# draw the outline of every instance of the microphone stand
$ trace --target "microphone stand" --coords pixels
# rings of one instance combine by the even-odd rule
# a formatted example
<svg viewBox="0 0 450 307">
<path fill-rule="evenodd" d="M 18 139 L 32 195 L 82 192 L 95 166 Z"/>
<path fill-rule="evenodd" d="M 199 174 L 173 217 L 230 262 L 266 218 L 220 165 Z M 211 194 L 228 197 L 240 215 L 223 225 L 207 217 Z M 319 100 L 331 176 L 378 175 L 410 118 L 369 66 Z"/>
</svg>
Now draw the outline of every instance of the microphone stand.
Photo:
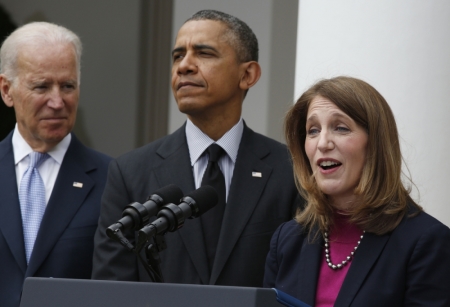
<svg viewBox="0 0 450 307">
<path fill-rule="evenodd" d="M 159 253 L 167 248 L 166 242 L 163 235 L 158 234 L 153 237 L 153 243 L 150 243 L 145 246 L 145 251 L 147 260 L 147 264 L 158 274 L 154 274 L 155 282 L 159 282 L 163 283 L 164 281 L 162 272 L 160 264 L 161 260 Z"/>
<path fill-rule="evenodd" d="M 164 282 L 160 265 L 161 261 L 159 253 L 167 248 L 163 235 L 168 231 L 172 232 L 175 231 L 183 226 L 186 218 L 192 218 L 197 217 L 216 205 L 218 201 L 218 197 L 215 189 L 209 186 L 204 186 L 192 192 L 191 196 L 187 196 L 181 199 L 179 206 L 172 203 L 168 203 L 161 207 L 157 215 L 157 219 L 143 227 L 137 235 L 136 246 L 134 246 L 122 235 L 120 223 L 116 223 L 107 229 L 107 235 L 111 238 L 119 242 L 128 249 L 137 255 L 139 260 L 148 273 L 153 282 Z M 141 256 L 142 247 L 145 251 L 147 261 L 145 262 Z M 153 243 L 149 243 L 151 238 L 153 238 Z M 198 204 L 195 199 L 199 200 Z"/>
<path fill-rule="evenodd" d="M 138 248 L 132 245 L 130 241 L 125 237 L 120 229 L 115 229 L 112 233 L 112 238 L 117 241 L 122 245 L 135 254 L 149 275 L 150 279 L 154 282 L 164 283 L 164 281 L 160 265 L 161 261 L 159 253 L 167 248 L 167 246 L 164 238 L 162 234 L 157 234 L 153 236 L 153 243 L 150 242 L 150 240 L 144 244 L 139 244 Z M 146 260 L 148 261 L 144 261 L 140 253 L 143 247 L 145 248 Z"/>
</svg>

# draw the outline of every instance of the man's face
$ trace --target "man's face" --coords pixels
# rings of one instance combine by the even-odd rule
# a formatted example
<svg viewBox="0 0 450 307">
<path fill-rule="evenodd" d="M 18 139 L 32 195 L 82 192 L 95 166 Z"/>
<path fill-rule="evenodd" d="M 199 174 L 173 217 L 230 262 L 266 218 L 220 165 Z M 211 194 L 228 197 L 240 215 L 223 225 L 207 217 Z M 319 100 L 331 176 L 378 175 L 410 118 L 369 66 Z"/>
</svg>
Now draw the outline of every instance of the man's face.
<svg viewBox="0 0 450 307">
<path fill-rule="evenodd" d="M 63 139 L 72 129 L 75 122 L 79 96 L 79 87 L 77 81 L 77 70 L 75 53 L 73 47 L 69 44 L 46 46 L 41 45 L 37 48 L 23 47 L 19 52 L 17 60 L 17 77 L 13 85 L 3 77 L 0 80 L 3 99 L 8 106 L 14 107 L 19 131 L 30 146 L 36 151 L 48 151 Z"/>
<path fill-rule="evenodd" d="M 236 52 L 229 42 L 229 37 L 226 33 L 227 27 L 221 22 L 209 20 L 199 20 L 186 22 L 181 28 L 178 33 L 173 52 L 172 81 L 172 90 L 180 111 L 187 114 L 191 117 L 208 115 L 221 116 L 228 112 L 239 112 L 243 101 L 244 92 L 240 87 L 240 81 L 245 70 L 244 65 L 238 62 Z"/>
</svg>

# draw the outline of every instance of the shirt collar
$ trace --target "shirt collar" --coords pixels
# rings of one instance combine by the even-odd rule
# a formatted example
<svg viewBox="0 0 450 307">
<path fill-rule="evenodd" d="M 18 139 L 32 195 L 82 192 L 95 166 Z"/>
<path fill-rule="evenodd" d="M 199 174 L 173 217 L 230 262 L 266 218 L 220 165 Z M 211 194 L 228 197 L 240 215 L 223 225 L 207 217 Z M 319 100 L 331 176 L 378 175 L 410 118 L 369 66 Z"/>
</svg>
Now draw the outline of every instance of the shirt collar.
<svg viewBox="0 0 450 307">
<path fill-rule="evenodd" d="M 12 138 L 12 142 L 14 155 L 15 165 L 16 165 L 26 157 L 33 151 L 29 144 L 25 140 L 20 133 L 16 124 L 13 134 Z M 60 164 L 62 164 L 63 159 L 66 152 L 70 144 L 71 140 L 71 135 L 70 133 L 53 148 L 48 152 L 47 152 L 54 160 Z"/>
<path fill-rule="evenodd" d="M 235 164 L 236 160 L 240 142 L 242 137 L 244 126 L 242 118 L 216 142 L 204 133 L 187 118 L 186 131 L 186 135 L 190 156 L 191 161 L 191 165 L 194 165 L 195 163 L 203 153 L 211 144 L 216 143 L 222 147 Z"/>
</svg>

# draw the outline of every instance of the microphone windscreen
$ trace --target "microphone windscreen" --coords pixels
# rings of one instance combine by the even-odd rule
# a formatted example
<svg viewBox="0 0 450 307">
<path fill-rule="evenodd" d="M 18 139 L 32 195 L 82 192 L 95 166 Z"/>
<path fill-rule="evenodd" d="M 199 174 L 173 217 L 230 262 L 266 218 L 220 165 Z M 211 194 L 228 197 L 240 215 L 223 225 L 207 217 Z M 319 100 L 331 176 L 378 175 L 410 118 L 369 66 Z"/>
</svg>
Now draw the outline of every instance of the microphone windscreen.
<svg viewBox="0 0 450 307">
<path fill-rule="evenodd" d="M 154 194 L 155 194 L 162 198 L 165 203 L 171 203 L 178 204 L 183 196 L 183 193 L 180 188 L 173 184 L 171 184 L 161 188 L 154 192 Z"/>
<path fill-rule="evenodd" d="M 188 193 L 186 197 L 190 197 L 191 198 L 195 201 L 198 208 L 198 216 L 204 213 L 216 205 L 217 205 L 218 201 L 218 195 L 216 191 L 213 187 L 209 186 L 203 186 L 198 189 L 189 193 Z"/>
</svg>

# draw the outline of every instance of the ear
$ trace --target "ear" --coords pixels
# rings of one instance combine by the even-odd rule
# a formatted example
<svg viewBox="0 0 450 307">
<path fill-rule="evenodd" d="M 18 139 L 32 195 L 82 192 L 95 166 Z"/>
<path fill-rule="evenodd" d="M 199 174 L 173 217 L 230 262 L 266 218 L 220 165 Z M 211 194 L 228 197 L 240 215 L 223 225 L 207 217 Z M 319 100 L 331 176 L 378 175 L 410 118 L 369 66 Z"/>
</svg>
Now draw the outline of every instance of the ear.
<svg viewBox="0 0 450 307">
<path fill-rule="evenodd" d="M 258 62 L 254 61 L 249 61 L 251 62 L 246 62 L 241 64 L 243 69 L 243 74 L 240 81 L 240 88 L 243 90 L 247 90 L 257 83 L 261 75 L 261 68 Z"/>
<path fill-rule="evenodd" d="M 12 82 L 8 80 L 4 74 L 0 74 L 0 90 L 2 98 L 5 104 L 9 107 L 13 107 L 14 103 L 10 92 L 11 92 L 12 86 Z"/>
</svg>

